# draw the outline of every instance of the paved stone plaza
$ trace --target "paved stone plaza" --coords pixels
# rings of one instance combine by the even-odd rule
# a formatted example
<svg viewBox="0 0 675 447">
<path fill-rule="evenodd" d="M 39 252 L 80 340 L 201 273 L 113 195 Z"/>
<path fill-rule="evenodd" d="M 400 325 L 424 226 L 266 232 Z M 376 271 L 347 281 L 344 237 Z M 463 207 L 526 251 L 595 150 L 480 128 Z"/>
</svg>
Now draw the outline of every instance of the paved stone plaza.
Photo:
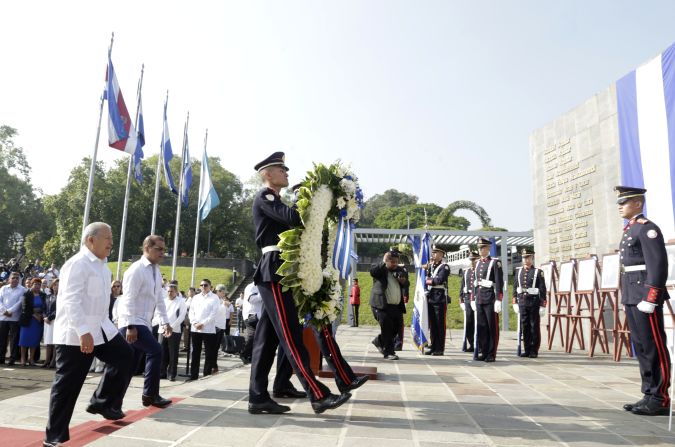
<svg viewBox="0 0 675 447">
<path fill-rule="evenodd" d="M 334 411 L 315 416 L 307 400 L 286 400 L 292 412 L 283 416 L 263 415 L 252 416 L 247 413 L 247 389 L 250 369 L 233 358 L 219 358 L 220 368 L 228 370 L 211 377 L 188 383 L 162 381 L 162 396 L 184 398 L 179 403 L 111 432 L 87 445 L 132 447 L 171 446 L 356 446 L 379 447 L 456 445 L 461 446 L 599 446 L 608 445 L 675 446 L 675 433 L 668 432 L 668 417 L 636 417 L 620 407 L 640 398 L 637 363 L 631 358 L 615 364 L 606 354 L 590 360 L 584 352 L 568 354 L 558 351 L 543 351 L 538 359 L 521 359 L 515 356 L 515 333 L 502 333 L 497 363 L 471 362 L 469 355 L 458 351 L 460 333 L 454 331 L 444 357 L 421 356 L 407 344 L 397 362 L 384 361 L 370 343 L 376 329 L 340 327 L 337 339 L 352 365 L 370 365 L 379 368 L 379 380 L 369 382 L 356 392 L 348 404 Z M 0 427 L 41 431 L 45 427 L 49 389 L 43 389 L 0 401 Z M 90 378 L 80 397 L 73 420 L 73 426 L 102 418 L 84 412 L 86 404 L 98 376 Z M 142 378 L 136 376 L 126 397 L 124 411 L 141 409 L 140 399 Z M 10 438 L 0 441 L 2 447 L 13 446 Z M 322 379 L 335 391 L 333 379 Z"/>
</svg>

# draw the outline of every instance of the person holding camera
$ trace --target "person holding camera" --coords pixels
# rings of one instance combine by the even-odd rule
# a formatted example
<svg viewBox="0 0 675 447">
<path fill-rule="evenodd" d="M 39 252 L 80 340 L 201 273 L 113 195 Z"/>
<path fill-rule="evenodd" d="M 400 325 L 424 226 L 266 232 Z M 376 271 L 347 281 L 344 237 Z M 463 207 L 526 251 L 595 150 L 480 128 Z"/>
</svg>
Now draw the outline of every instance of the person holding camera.
<svg viewBox="0 0 675 447">
<path fill-rule="evenodd" d="M 371 266 L 370 273 L 373 278 L 373 286 L 371 290 L 370 304 L 374 315 L 380 325 L 381 333 L 372 342 L 387 360 L 398 360 L 394 347 L 394 337 L 403 325 L 403 314 L 405 310 L 404 295 L 403 290 L 409 286 L 408 274 L 404 267 L 399 266 L 400 254 L 397 249 L 393 248 L 385 253 L 382 262 Z"/>
<path fill-rule="evenodd" d="M 447 286 L 450 269 L 448 265 L 442 262 L 446 252 L 440 248 L 434 247 L 432 250 L 432 257 L 431 262 L 426 269 L 426 284 L 429 289 L 426 296 L 428 305 L 429 327 L 431 343 L 424 353 L 426 355 L 442 356 L 444 354 L 446 331 L 446 323 L 447 305 L 449 300 L 447 294 Z"/>
</svg>

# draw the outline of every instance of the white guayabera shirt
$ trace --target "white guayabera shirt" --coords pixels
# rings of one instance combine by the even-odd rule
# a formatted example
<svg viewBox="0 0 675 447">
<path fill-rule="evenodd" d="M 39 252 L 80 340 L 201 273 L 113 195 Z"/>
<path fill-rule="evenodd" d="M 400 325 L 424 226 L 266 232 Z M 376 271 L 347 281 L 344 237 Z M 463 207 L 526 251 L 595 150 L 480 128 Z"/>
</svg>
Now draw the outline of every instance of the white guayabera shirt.
<svg viewBox="0 0 675 447">
<path fill-rule="evenodd" d="M 134 262 L 124 274 L 123 283 L 123 289 L 124 293 L 118 307 L 118 326 L 122 328 L 130 325 L 144 325 L 151 328 L 153 316 L 156 309 L 161 325 L 167 324 L 169 320 L 167 316 L 166 307 L 164 301 L 165 292 L 162 286 L 162 278 L 157 265 L 152 263 L 143 255 L 138 261 Z"/>
</svg>

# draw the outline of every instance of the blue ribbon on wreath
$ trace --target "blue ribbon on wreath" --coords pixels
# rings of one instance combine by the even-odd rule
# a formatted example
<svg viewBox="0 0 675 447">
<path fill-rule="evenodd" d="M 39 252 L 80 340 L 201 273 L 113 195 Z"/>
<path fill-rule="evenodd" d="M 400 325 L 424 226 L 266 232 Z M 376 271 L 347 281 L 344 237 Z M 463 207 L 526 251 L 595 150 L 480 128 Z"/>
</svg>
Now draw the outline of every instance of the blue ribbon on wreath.
<svg viewBox="0 0 675 447">
<path fill-rule="evenodd" d="M 332 262 L 334 268 L 338 270 L 341 278 L 346 280 L 351 270 L 352 249 L 352 232 L 355 227 L 355 225 L 352 220 L 348 220 L 343 214 L 338 222 L 337 233 L 333 251 Z M 343 210 L 345 215 L 347 211 Z"/>
</svg>

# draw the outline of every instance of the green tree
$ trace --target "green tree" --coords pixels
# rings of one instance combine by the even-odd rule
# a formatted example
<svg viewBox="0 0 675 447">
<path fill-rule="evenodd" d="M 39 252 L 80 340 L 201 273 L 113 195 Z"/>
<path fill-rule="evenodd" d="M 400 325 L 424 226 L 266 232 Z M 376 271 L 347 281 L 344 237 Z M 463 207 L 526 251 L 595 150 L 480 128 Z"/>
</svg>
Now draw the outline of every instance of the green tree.
<svg viewBox="0 0 675 447">
<path fill-rule="evenodd" d="M 381 210 L 385 210 L 391 208 L 396 208 L 404 206 L 417 204 L 418 198 L 417 196 L 401 192 L 394 189 L 390 189 L 381 194 L 378 194 L 372 197 L 365 202 L 364 207 L 361 211 L 361 218 L 359 222 L 359 227 L 369 227 L 374 225 L 377 217 Z M 386 229 L 391 227 L 382 227 Z"/>
</svg>

